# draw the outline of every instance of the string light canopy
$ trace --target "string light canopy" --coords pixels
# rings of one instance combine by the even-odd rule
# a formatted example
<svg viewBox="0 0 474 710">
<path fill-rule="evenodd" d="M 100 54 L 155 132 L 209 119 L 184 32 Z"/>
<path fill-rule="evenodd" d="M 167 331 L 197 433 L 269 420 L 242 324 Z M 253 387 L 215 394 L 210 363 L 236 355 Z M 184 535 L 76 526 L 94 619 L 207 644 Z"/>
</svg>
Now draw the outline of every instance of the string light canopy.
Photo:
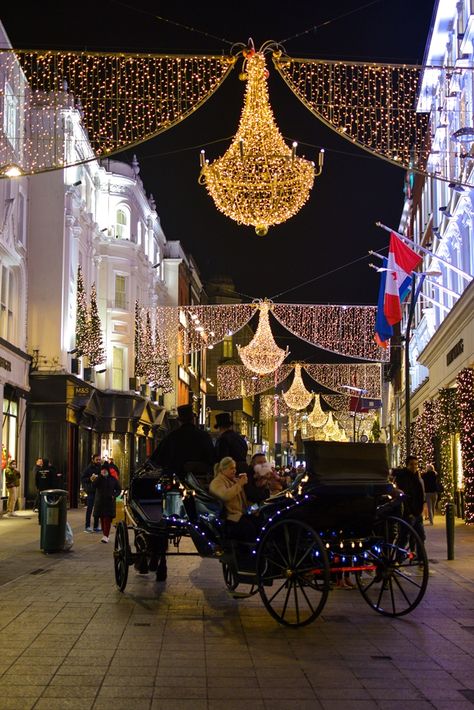
<svg viewBox="0 0 474 710">
<path fill-rule="evenodd" d="M 251 397 L 265 392 L 279 384 L 289 377 L 293 370 L 293 366 L 283 364 L 272 373 L 265 375 L 258 375 L 249 370 L 242 365 L 218 365 L 217 370 L 217 396 L 218 400 L 228 400 L 237 399 L 243 396 L 247 397 Z"/>
<path fill-rule="evenodd" d="M 304 367 L 307 373 L 317 382 L 327 388 L 338 392 L 347 393 L 347 385 L 367 391 L 364 396 L 375 399 L 381 399 L 381 386 L 382 370 L 380 364 L 370 364 L 364 363 L 352 364 L 339 363 L 335 364 L 305 364 Z"/>
<path fill-rule="evenodd" d="M 81 52 L 66 51 L 0 49 L 0 65 L 8 100 L 16 108 L 15 135 L 4 133 L 0 139 L 0 173 L 4 176 L 21 175 L 56 169 L 107 156 L 145 141 L 174 126 L 198 109 L 217 89 L 228 75 L 235 62 L 235 57 Z"/>
<path fill-rule="evenodd" d="M 263 301 L 256 304 L 259 311 L 259 323 L 255 334 L 251 342 L 245 346 L 237 346 L 238 353 L 245 367 L 258 375 L 264 375 L 274 372 L 282 363 L 289 353 L 288 347 L 285 351 L 275 343 L 272 333 L 269 321 L 269 312 L 272 305 L 267 301 Z"/>
<path fill-rule="evenodd" d="M 273 52 L 273 63 L 283 79 L 298 98 L 316 117 L 344 138 L 375 155 L 401 167 L 437 178 L 448 179 L 455 159 L 469 155 L 472 131 L 470 114 L 454 108 L 452 99 L 473 81 L 472 67 L 425 66 L 333 61 L 292 58 L 280 52 Z M 433 96 L 436 92 L 439 98 L 440 123 L 444 123 L 448 111 L 456 113 L 456 127 L 462 127 L 449 137 L 445 134 L 436 136 L 434 142 L 428 136 L 430 112 L 433 108 Z M 464 134 L 468 143 L 466 147 L 462 146 Z M 435 161 L 432 153 L 435 148 Z"/>
<path fill-rule="evenodd" d="M 299 410 L 305 409 L 311 402 L 314 396 L 313 392 L 308 391 L 303 383 L 301 371 L 301 364 L 297 363 L 294 366 L 294 379 L 289 389 L 282 393 L 283 398 L 288 407 L 292 409 Z"/>
<path fill-rule="evenodd" d="M 258 236 L 265 236 L 270 226 L 283 223 L 298 213 L 308 199 L 316 176 L 322 172 L 324 152 L 320 151 L 318 171 L 313 163 L 296 155 L 297 142 L 293 143 L 292 147 L 287 146 L 275 122 L 270 104 L 267 83 L 268 71 L 266 67 L 264 53 L 250 49 L 244 51 L 244 72 L 240 75 L 247 83 L 242 114 L 237 132 L 225 154 L 211 163 L 205 157 L 205 152 L 201 151 L 201 170 L 199 182 L 206 187 L 218 210 L 239 224 L 254 226 Z"/>
</svg>

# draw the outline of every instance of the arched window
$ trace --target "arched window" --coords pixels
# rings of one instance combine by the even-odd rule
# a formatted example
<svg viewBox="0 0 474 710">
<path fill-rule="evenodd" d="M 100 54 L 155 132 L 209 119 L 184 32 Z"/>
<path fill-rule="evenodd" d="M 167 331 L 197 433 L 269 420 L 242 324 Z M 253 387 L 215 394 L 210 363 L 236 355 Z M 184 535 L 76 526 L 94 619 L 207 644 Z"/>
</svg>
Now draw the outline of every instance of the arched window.
<svg viewBox="0 0 474 710">
<path fill-rule="evenodd" d="M 129 228 L 129 222 L 128 213 L 123 209 L 119 208 L 116 213 L 116 221 L 115 234 L 116 238 L 123 239 L 129 239 L 130 235 Z"/>
</svg>

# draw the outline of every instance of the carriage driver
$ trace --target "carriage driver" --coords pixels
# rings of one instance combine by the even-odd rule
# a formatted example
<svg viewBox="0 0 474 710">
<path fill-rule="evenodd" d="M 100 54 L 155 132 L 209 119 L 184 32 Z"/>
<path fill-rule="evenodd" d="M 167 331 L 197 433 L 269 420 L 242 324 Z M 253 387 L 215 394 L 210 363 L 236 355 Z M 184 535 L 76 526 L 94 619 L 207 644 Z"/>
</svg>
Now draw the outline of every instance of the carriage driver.
<svg viewBox="0 0 474 710">
<path fill-rule="evenodd" d="M 248 503 L 244 488 L 248 481 L 247 473 L 237 474 L 236 462 L 230 457 L 225 457 L 214 466 L 214 477 L 209 486 L 210 493 L 223 502 L 225 507 L 228 536 L 245 542 L 254 542 L 257 534 L 257 525 L 254 517 L 246 514 Z"/>
</svg>

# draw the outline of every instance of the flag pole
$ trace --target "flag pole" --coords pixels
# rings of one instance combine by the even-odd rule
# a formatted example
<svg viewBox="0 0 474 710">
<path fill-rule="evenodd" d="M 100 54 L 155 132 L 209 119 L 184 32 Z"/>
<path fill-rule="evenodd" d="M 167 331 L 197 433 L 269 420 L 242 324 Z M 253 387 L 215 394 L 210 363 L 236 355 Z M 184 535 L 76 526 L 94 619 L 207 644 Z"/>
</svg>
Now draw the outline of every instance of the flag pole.
<svg viewBox="0 0 474 710">
<path fill-rule="evenodd" d="M 409 456 L 411 452 L 411 422 L 410 379 L 410 363 L 409 350 L 411 330 L 412 323 L 418 298 L 423 286 L 424 281 L 426 277 L 423 273 L 419 279 L 417 286 L 416 283 L 416 278 L 413 272 L 412 277 L 411 290 L 412 296 L 409 309 L 406 328 L 405 339 L 405 389 L 405 421 L 406 429 L 405 434 L 406 452 L 406 456 Z"/>
<path fill-rule="evenodd" d="M 380 222 L 376 222 L 376 226 L 381 228 L 390 233 L 394 234 L 404 241 L 442 263 L 449 269 L 455 272 L 465 280 L 469 282 L 473 281 L 473 276 L 452 264 L 443 258 L 419 244 L 416 243 L 405 235 L 401 234 Z"/>
</svg>

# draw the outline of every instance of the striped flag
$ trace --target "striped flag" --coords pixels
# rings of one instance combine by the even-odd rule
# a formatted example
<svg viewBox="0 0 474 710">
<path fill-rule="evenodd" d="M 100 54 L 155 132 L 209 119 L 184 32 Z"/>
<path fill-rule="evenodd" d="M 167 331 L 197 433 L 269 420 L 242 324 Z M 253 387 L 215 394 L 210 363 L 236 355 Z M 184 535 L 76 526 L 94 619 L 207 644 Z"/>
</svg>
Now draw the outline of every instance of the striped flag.
<svg viewBox="0 0 474 710">
<path fill-rule="evenodd" d="M 392 326 L 401 321 L 402 317 L 401 300 L 406 297 L 412 273 L 417 266 L 422 262 L 422 258 L 406 245 L 397 235 L 392 232 L 390 238 L 390 243 L 387 267 L 384 298 L 384 307 L 383 311 L 386 318 L 387 323 Z"/>
</svg>

